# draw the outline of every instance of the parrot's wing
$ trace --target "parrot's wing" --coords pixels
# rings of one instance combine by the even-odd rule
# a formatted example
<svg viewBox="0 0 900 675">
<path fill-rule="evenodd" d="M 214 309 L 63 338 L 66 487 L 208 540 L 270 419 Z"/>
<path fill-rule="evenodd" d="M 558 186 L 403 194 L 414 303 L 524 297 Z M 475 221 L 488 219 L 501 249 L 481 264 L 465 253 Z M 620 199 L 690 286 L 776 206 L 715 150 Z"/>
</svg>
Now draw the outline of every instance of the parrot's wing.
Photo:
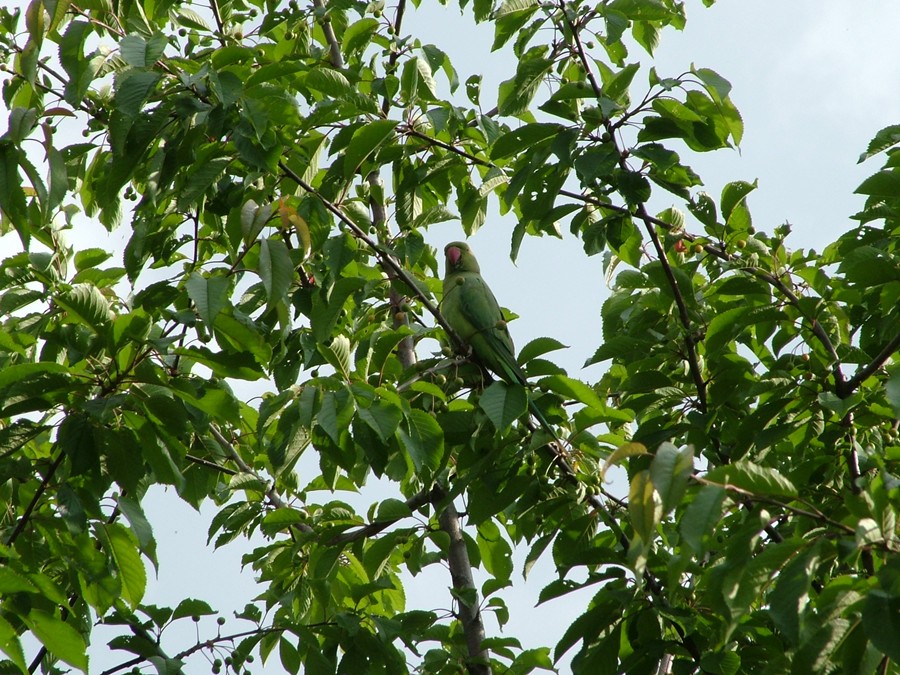
<svg viewBox="0 0 900 675">
<path fill-rule="evenodd" d="M 511 382 L 516 381 L 524 383 L 524 375 L 516 361 L 514 345 L 505 324 L 501 310 L 493 293 L 480 275 L 473 275 L 466 278 L 465 282 L 457 287 L 459 291 L 459 311 L 474 330 L 470 342 L 477 355 L 502 378 Z"/>
</svg>

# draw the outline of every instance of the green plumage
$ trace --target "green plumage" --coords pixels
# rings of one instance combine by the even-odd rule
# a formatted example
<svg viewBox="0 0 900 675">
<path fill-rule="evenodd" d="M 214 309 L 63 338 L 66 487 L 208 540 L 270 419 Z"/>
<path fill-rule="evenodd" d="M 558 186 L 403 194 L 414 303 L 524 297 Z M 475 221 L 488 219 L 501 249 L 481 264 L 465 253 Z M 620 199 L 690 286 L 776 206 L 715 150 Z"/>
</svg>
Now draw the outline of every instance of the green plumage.
<svg viewBox="0 0 900 675">
<path fill-rule="evenodd" d="M 446 264 L 441 311 L 448 323 L 471 348 L 477 360 L 506 382 L 525 384 L 525 376 L 516 361 L 514 345 L 496 298 L 482 277 L 478 263 L 467 244 L 460 242 L 452 242 L 445 247 Z"/>
<path fill-rule="evenodd" d="M 441 304 L 441 312 L 448 324 L 471 349 L 476 360 L 508 384 L 527 385 L 526 376 L 516 360 L 515 349 L 499 304 L 491 290 L 482 277 L 478 263 L 467 244 L 463 242 L 452 242 L 445 247 L 445 276 L 443 282 L 443 298 Z M 555 438 L 559 440 L 556 433 L 529 396 L 529 408 L 540 424 Z"/>
</svg>

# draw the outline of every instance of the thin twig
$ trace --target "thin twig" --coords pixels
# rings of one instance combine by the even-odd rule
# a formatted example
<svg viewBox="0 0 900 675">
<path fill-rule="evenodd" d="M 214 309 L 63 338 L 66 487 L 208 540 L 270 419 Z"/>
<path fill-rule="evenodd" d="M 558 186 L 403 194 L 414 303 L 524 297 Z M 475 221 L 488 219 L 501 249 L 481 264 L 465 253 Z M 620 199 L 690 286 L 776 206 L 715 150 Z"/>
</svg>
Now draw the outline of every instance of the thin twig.
<svg viewBox="0 0 900 675">
<path fill-rule="evenodd" d="M 224 436 L 216 425 L 210 425 L 210 429 L 213 436 L 232 461 L 239 467 L 240 471 L 249 474 L 264 484 L 268 485 L 268 482 L 246 463 L 239 454 L 236 449 Z M 289 508 L 287 504 L 275 490 L 271 485 L 266 490 L 265 494 L 271 503 L 278 508 Z M 294 527 L 304 533 L 310 534 L 315 532 L 309 525 L 304 523 L 295 523 Z"/>
</svg>

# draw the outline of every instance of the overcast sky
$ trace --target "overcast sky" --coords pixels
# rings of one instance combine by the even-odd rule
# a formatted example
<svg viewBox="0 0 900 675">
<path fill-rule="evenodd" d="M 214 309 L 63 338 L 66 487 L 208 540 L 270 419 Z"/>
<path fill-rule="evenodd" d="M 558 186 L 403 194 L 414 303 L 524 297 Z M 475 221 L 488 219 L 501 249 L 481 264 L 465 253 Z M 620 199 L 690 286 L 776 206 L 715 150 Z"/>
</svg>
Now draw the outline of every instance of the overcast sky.
<svg viewBox="0 0 900 675">
<path fill-rule="evenodd" d="M 759 180 L 760 188 L 748 199 L 757 229 L 768 229 L 789 220 L 795 228 L 788 246 L 820 249 L 854 224 L 847 217 L 859 209 L 863 201 L 852 193 L 856 186 L 879 166 L 879 158 L 859 166 L 855 162 L 876 130 L 900 121 L 900 49 L 895 32 L 900 23 L 900 3 L 828 0 L 722 0 L 708 10 L 697 0 L 689 0 L 687 30 L 663 32 L 655 66 L 661 75 L 679 75 L 693 64 L 714 69 L 733 83 L 732 97 L 744 117 L 745 133 L 741 151 L 722 151 L 698 157 L 684 150 L 681 158 L 698 172 L 716 199 L 723 184 L 736 179 Z M 500 302 L 522 317 L 510 325 L 518 347 L 537 336 L 550 334 L 571 346 L 560 358 L 571 375 L 593 381 L 600 376 L 602 365 L 581 372 L 580 366 L 600 343 L 599 307 L 606 293 L 601 257 L 585 258 L 576 239 L 526 239 L 516 266 L 509 262 L 509 239 L 515 221 L 493 216 L 471 243 Z M 146 504 L 160 542 L 161 577 L 148 590 L 146 602 L 172 605 L 187 593 L 225 611 L 241 607 L 255 595 L 251 572 L 240 572 L 241 543 L 212 554 L 203 548 L 211 509 L 198 516 L 169 493 Z M 448 52 L 462 80 L 474 73 L 484 74 L 483 101 L 514 68 L 510 55 L 488 53 L 493 31 L 487 24 L 473 29 L 468 18 L 458 19 L 459 9 L 437 7 L 429 0 L 416 12 L 409 4 L 405 29 Z M 562 631 L 585 606 L 590 596 L 568 597 L 534 613 L 535 596 L 553 574 L 547 565 L 528 586 L 504 595 L 512 610 L 507 634 L 520 638 L 526 647 L 555 644 Z M 449 575 L 438 569 L 407 587 L 410 609 L 449 605 Z M 433 226 L 428 239 L 437 247 L 463 236 L 458 222 Z M 94 651 L 93 670 L 122 660 Z M 18 245 L 8 236 L 0 241 L 0 254 L 9 255 Z M 657 211 L 677 203 L 664 193 L 653 204 Z M 276 655 L 264 672 L 281 673 Z M 185 647 L 194 641 L 193 628 L 183 635 Z M 488 635 L 497 634 L 496 622 L 487 619 Z M 646 82 L 646 71 L 641 71 L 634 82 Z M 81 248 L 78 233 L 71 234 L 72 243 Z M 635 49 L 629 60 L 646 57 Z"/>
</svg>

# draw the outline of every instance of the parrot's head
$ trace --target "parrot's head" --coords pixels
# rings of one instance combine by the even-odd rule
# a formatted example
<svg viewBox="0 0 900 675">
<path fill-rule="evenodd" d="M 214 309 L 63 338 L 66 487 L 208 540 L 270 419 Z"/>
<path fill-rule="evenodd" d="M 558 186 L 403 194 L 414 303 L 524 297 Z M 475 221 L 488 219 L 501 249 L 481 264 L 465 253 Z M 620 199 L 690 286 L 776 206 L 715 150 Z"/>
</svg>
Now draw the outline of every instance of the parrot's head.
<svg viewBox="0 0 900 675">
<path fill-rule="evenodd" d="M 445 245 L 446 267 L 446 272 L 481 272 L 478 263 L 467 244 L 463 242 L 453 242 Z"/>
</svg>

